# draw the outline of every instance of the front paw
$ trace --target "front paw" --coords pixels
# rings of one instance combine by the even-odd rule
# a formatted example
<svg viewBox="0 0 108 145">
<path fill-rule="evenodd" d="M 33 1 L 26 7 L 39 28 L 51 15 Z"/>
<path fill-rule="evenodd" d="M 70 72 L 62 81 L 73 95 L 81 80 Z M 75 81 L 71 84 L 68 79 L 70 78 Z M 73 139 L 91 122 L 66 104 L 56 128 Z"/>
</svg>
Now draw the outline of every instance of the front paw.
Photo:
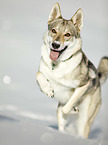
<svg viewBox="0 0 108 145">
<path fill-rule="evenodd" d="M 78 113 L 79 111 L 78 107 L 73 107 L 72 111 L 73 109 L 73 111 Z"/>
<path fill-rule="evenodd" d="M 51 98 L 55 97 L 54 96 L 54 90 L 53 89 L 49 89 L 48 93 L 46 94 Z"/>
<path fill-rule="evenodd" d="M 62 109 L 62 112 L 65 114 L 78 113 L 79 111 L 78 107 L 73 107 L 73 109 L 71 110 L 67 107 L 65 105 Z"/>
</svg>

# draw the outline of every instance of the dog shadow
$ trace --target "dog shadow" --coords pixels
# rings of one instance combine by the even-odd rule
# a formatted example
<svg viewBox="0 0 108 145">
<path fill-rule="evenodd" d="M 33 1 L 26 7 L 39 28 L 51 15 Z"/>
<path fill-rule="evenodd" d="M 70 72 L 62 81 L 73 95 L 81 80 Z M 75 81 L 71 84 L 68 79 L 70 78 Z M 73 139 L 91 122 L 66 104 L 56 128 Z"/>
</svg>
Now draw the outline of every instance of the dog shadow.
<svg viewBox="0 0 108 145">
<path fill-rule="evenodd" d="M 102 130 L 100 128 L 96 128 L 92 130 L 89 135 L 89 139 L 99 139 L 102 133 Z"/>
<path fill-rule="evenodd" d="M 92 139 L 92 140 L 96 139 L 100 139 L 102 132 L 103 131 L 99 128 L 96 128 L 92 130 L 89 135 L 88 139 Z M 48 126 L 55 130 L 58 130 L 58 126 L 56 125 L 52 125 Z"/>
<path fill-rule="evenodd" d="M 14 122 L 18 121 L 18 120 L 11 117 L 6 116 L 4 115 L 0 115 L 0 122 L 7 122 L 5 121 L 10 122 Z"/>
<path fill-rule="evenodd" d="M 55 130 L 58 130 L 58 125 L 51 125 L 48 127 L 50 127 Z"/>
</svg>

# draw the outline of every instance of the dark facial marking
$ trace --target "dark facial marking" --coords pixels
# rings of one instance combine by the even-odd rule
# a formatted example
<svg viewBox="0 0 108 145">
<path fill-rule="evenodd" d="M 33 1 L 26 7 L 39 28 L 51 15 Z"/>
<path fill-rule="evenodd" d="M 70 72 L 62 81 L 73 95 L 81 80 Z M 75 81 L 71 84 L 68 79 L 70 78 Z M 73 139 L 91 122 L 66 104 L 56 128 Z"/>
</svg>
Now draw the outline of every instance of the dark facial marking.
<svg viewBox="0 0 108 145">
<path fill-rule="evenodd" d="M 93 86 L 95 86 L 96 82 L 96 78 L 95 77 L 92 81 Z"/>
<path fill-rule="evenodd" d="M 55 29 L 52 29 L 52 31 L 53 33 L 57 33 Z"/>
<path fill-rule="evenodd" d="M 100 71 L 98 74 L 99 79 L 100 78 L 102 77 L 102 73 Z"/>
</svg>

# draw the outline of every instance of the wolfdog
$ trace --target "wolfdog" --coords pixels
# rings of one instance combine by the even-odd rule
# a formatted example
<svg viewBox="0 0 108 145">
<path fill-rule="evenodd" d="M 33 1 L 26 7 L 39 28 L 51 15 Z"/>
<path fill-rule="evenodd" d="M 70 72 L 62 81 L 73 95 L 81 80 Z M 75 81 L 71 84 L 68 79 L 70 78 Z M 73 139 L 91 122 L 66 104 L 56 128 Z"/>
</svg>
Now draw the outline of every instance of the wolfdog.
<svg viewBox="0 0 108 145">
<path fill-rule="evenodd" d="M 84 138 L 88 138 L 89 132 L 94 119 L 99 111 L 101 104 L 101 84 L 105 82 L 108 76 L 108 56 L 103 57 L 100 61 L 99 67 L 96 69 L 92 62 L 90 61 L 82 50 L 82 42 L 80 34 L 83 24 L 83 13 L 81 9 L 78 9 L 77 11 L 70 20 L 67 20 L 62 17 L 60 7 L 57 2 L 53 7 L 50 13 L 48 20 L 48 29 L 44 35 L 44 42 L 41 48 L 41 57 L 39 69 L 36 75 L 37 82 L 40 87 L 41 91 L 48 95 L 50 97 L 55 97 L 58 102 L 57 116 L 58 122 L 58 129 L 61 131 L 66 132 L 67 125 L 69 120 L 68 118 L 73 116 L 74 118 L 72 130 L 72 135 L 76 136 L 80 136 Z M 71 121 L 72 122 L 73 118 Z"/>
</svg>

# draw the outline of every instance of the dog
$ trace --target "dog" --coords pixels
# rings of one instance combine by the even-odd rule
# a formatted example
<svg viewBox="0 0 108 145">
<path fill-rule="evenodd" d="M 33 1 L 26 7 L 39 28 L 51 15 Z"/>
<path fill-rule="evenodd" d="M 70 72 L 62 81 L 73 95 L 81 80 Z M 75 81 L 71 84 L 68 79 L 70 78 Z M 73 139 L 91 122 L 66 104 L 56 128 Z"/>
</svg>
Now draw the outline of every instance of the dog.
<svg viewBox="0 0 108 145">
<path fill-rule="evenodd" d="M 75 118 L 69 121 L 73 122 L 72 123 L 71 130 L 72 135 L 79 136 L 84 138 L 88 138 L 89 132 L 94 119 L 99 111 L 101 104 L 101 85 L 107 80 L 108 74 L 108 56 L 103 57 L 100 61 L 99 67 L 96 69 L 92 62 L 90 61 L 82 50 L 82 42 L 80 34 L 83 24 L 83 13 L 81 9 L 78 9 L 77 11 L 70 20 L 67 20 L 62 17 L 60 7 L 57 2 L 53 7 L 49 15 L 48 22 L 48 29 L 45 33 L 43 38 L 44 42 L 41 48 L 41 57 L 39 69 L 36 74 L 36 78 L 37 82 L 40 87 L 41 91 L 47 95 L 52 98 L 55 97 L 58 102 L 57 116 L 58 122 L 58 129 L 63 132 L 69 131 L 69 127 L 67 130 L 67 126 L 70 116 Z"/>
</svg>

